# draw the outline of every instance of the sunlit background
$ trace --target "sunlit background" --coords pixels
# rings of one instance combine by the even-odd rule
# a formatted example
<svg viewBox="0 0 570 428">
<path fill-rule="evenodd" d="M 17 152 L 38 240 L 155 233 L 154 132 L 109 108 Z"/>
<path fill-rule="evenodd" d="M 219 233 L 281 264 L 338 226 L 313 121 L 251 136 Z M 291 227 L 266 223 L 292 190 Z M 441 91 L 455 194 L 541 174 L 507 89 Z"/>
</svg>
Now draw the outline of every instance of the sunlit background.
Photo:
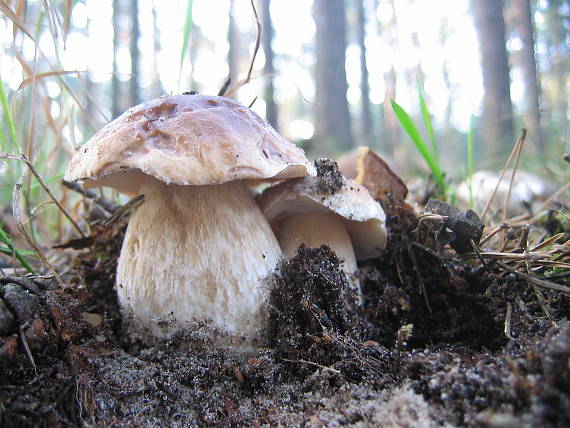
<svg viewBox="0 0 570 428">
<path fill-rule="evenodd" d="M 28 1 L 7 1 L 0 24 L 0 40 L 3 52 L 0 58 L 0 71 L 8 109 L 16 119 L 15 136 L 10 136 L 9 124 L 3 121 L 4 151 L 29 151 L 32 158 L 52 156 L 60 161 L 49 167 L 49 175 L 57 175 L 70 152 L 111 119 L 133 104 L 162 95 L 192 90 L 207 94 L 216 94 L 230 75 L 236 80 L 245 77 L 254 50 L 257 28 L 250 0 L 138 1 L 84 0 L 68 1 Z M 389 98 L 393 97 L 417 122 L 423 133 L 417 85 L 423 86 L 429 110 L 449 177 L 462 178 L 466 139 L 472 125 L 479 140 L 478 121 L 482 116 L 484 93 L 480 54 L 472 1 L 468 0 L 345 0 L 347 98 L 350 114 L 353 147 L 366 143 L 390 157 L 407 173 L 422 170 L 421 161 L 404 132 L 388 135 Z M 279 131 L 308 150 L 311 156 L 338 155 L 345 149 L 319 143 L 317 132 L 315 66 L 318 53 L 315 44 L 316 27 L 312 2 L 305 0 L 255 1 L 261 22 L 264 3 L 269 5 L 273 35 L 273 73 L 267 73 L 263 44 L 258 51 L 250 83 L 239 92 L 239 100 L 265 117 L 268 102 L 263 89 L 270 79 L 273 84 Z M 550 157 L 568 149 L 566 142 L 567 115 L 565 98 L 560 100 L 567 87 L 568 16 L 570 9 L 566 1 L 542 0 L 531 2 L 536 56 L 540 88 L 540 112 Z M 511 0 L 505 2 L 504 14 L 510 70 L 510 85 L 515 133 L 522 127 L 528 107 L 525 97 L 525 81 L 518 57 L 524 45 L 512 22 Z M 364 43 L 371 125 L 367 131 L 362 128 L 362 48 L 358 35 L 358 2 L 364 10 Z M 480 156 L 481 165 L 499 167 L 504 160 Z"/>
</svg>

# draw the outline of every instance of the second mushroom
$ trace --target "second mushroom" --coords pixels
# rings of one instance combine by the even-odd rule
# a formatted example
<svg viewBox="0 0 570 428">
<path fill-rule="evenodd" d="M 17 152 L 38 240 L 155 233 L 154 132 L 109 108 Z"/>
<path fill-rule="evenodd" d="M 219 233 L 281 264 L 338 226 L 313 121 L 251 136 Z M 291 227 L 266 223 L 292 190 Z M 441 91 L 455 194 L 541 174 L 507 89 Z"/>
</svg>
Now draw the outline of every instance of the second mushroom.
<svg viewBox="0 0 570 428">
<path fill-rule="evenodd" d="M 355 284 L 354 275 L 357 270 L 357 260 L 364 260 L 377 257 L 386 246 L 385 216 L 381 206 L 372 198 L 367 190 L 353 181 L 342 178 L 342 182 L 335 188 L 323 188 L 320 177 L 308 177 L 286 181 L 265 190 L 258 200 L 263 212 L 269 221 L 279 241 L 284 257 L 292 258 L 301 244 L 311 247 L 318 247 L 325 244 L 333 250 L 341 262 L 341 266 L 350 281 Z"/>
</svg>

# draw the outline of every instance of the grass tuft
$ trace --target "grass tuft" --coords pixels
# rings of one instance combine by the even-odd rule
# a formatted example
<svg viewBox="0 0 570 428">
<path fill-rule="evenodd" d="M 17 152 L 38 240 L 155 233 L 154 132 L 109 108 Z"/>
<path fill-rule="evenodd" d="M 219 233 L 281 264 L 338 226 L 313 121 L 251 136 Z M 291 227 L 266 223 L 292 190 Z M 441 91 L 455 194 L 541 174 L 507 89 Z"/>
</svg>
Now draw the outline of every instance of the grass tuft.
<svg viewBox="0 0 570 428">
<path fill-rule="evenodd" d="M 440 196 L 445 196 L 447 191 L 447 186 L 441 168 L 438 155 L 437 144 L 433 135 L 433 129 L 431 126 L 431 121 L 427 112 L 427 107 L 425 107 L 426 113 L 424 120 L 429 134 L 431 129 L 432 148 L 430 148 L 414 123 L 410 116 L 395 100 L 391 100 L 391 106 L 401 126 L 411 139 L 415 146 L 426 162 L 434 177 L 439 188 Z M 420 96 L 420 103 L 423 98 Z M 423 103 L 425 104 L 425 99 Z"/>
</svg>

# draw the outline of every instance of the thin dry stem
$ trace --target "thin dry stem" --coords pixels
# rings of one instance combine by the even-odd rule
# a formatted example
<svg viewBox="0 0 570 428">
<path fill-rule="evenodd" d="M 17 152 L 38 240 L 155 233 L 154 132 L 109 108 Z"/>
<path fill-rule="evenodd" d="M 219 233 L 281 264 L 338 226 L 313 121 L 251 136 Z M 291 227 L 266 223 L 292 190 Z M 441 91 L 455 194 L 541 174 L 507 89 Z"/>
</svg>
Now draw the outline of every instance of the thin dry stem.
<svg viewBox="0 0 570 428">
<path fill-rule="evenodd" d="M 511 175 L 508 189 L 507 194 L 504 201 L 502 217 L 502 221 L 505 222 L 507 214 L 508 205 L 512 191 L 513 182 L 519 165 L 520 157 L 526 136 L 526 129 L 523 128 L 520 136 L 515 145 L 515 157 L 514 164 Z"/>
<path fill-rule="evenodd" d="M 236 98 L 238 93 L 239 89 L 250 82 L 253 68 L 260 45 L 261 37 L 261 23 L 253 0 L 251 0 L 251 6 L 256 20 L 257 32 L 254 50 L 246 78 L 239 81 L 229 88 L 229 89 L 224 95 L 230 98 Z"/>
<path fill-rule="evenodd" d="M 76 230 L 78 231 L 82 238 L 85 238 L 86 236 L 76 223 L 71 216 L 59 202 L 51 192 L 49 188 L 35 168 L 25 155 L 23 154 L 19 156 L 5 153 L 0 153 L 0 158 L 6 159 L 17 160 L 24 162 L 29 169 L 36 178 L 42 187 L 60 210 L 68 219 Z"/>
<path fill-rule="evenodd" d="M 546 288 L 565 293 L 570 295 L 570 287 L 558 284 L 538 278 L 534 276 L 517 270 L 502 262 L 498 262 L 498 265 L 509 272 L 521 277 L 529 282 L 537 285 L 541 287 Z"/>
<path fill-rule="evenodd" d="M 29 173 L 29 171 L 24 171 L 24 172 L 14 187 L 12 207 L 14 220 L 20 233 L 27 243 L 36 253 L 44 265 L 47 266 L 61 286 L 65 288 L 65 285 L 54 267 L 47 259 L 41 251 L 35 244 L 25 229 L 25 221 L 24 206 L 22 200 L 23 181 Z"/>
<path fill-rule="evenodd" d="M 481 221 L 484 223 L 486 215 L 493 200 L 500 184 L 508 166 L 515 155 L 521 138 L 519 137 L 507 159 L 504 166 L 500 173 L 496 186 L 486 203 L 481 216 Z"/>
</svg>

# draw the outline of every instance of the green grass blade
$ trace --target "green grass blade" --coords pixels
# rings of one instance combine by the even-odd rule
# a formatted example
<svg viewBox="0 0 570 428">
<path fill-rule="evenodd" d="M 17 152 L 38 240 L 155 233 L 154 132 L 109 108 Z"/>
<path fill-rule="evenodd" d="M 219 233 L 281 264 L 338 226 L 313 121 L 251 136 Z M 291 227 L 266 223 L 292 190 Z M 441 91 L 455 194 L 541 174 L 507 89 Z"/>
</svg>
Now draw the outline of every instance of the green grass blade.
<svg viewBox="0 0 570 428">
<path fill-rule="evenodd" d="M 193 4 L 193 0 L 188 0 L 186 11 L 186 16 L 183 31 L 183 41 L 181 50 L 180 54 L 179 75 L 179 82 L 181 77 L 183 63 L 187 52 L 193 20 L 192 10 Z"/>
<path fill-rule="evenodd" d="M 418 150 L 428 165 L 433 174 L 436 181 L 440 189 L 441 194 L 445 194 L 446 190 L 445 180 L 444 179 L 438 163 L 429 149 L 426 143 L 407 112 L 398 104 L 393 100 L 391 100 L 391 106 L 399 122 L 402 127 L 412 140 Z"/>
<path fill-rule="evenodd" d="M 418 81 L 418 94 L 422 116 L 425 124 L 428 135 L 432 148 L 432 152 L 434 155 L 435 160 L 439 165 L 439 149 L 436 141 L 432 123 L 427 106 L 425 101 L 425 97 L 423 89 Z"/>
<path fill-rule="evenodd" d="M 474 205 L 473 195 L 472 190 L 472 178 L 474 171 L 474 118 L 475 117 L 471 116 L 470 123 L 470 128 L 467 137 L 467 179 L 469 195 L 469 201 L 470 209 L 473 209 Z"/>
<path fill-rule="evenodd" d="M 16 258 L 25 269 L 30 273 L 34 273 L 33 269 L 28 263 L 23 256 L 22 251 L 16 249 L 13 245 L 10 238 L 2 228 L 0 223 L 0 242 L 6 246 L 6 248 L 0 247 L 0 252 L 4 253 L 8 255 L 12 255 L 16 257 Z"/>
<path fill-rule="evenodd" d="M 8 129 L 8 133 L 12 143 L 12 148 L 15 149 L 18 147 L 16 134 L 16 130 L 12 116 L 9 109 L 8 102 L 6 95 L 4 84 L 0 77 L 0 103 L 2 107 L 4 121 Z M 2 151 L 8 151 L 8 147 L 3 147 Z"/>
</svg>

